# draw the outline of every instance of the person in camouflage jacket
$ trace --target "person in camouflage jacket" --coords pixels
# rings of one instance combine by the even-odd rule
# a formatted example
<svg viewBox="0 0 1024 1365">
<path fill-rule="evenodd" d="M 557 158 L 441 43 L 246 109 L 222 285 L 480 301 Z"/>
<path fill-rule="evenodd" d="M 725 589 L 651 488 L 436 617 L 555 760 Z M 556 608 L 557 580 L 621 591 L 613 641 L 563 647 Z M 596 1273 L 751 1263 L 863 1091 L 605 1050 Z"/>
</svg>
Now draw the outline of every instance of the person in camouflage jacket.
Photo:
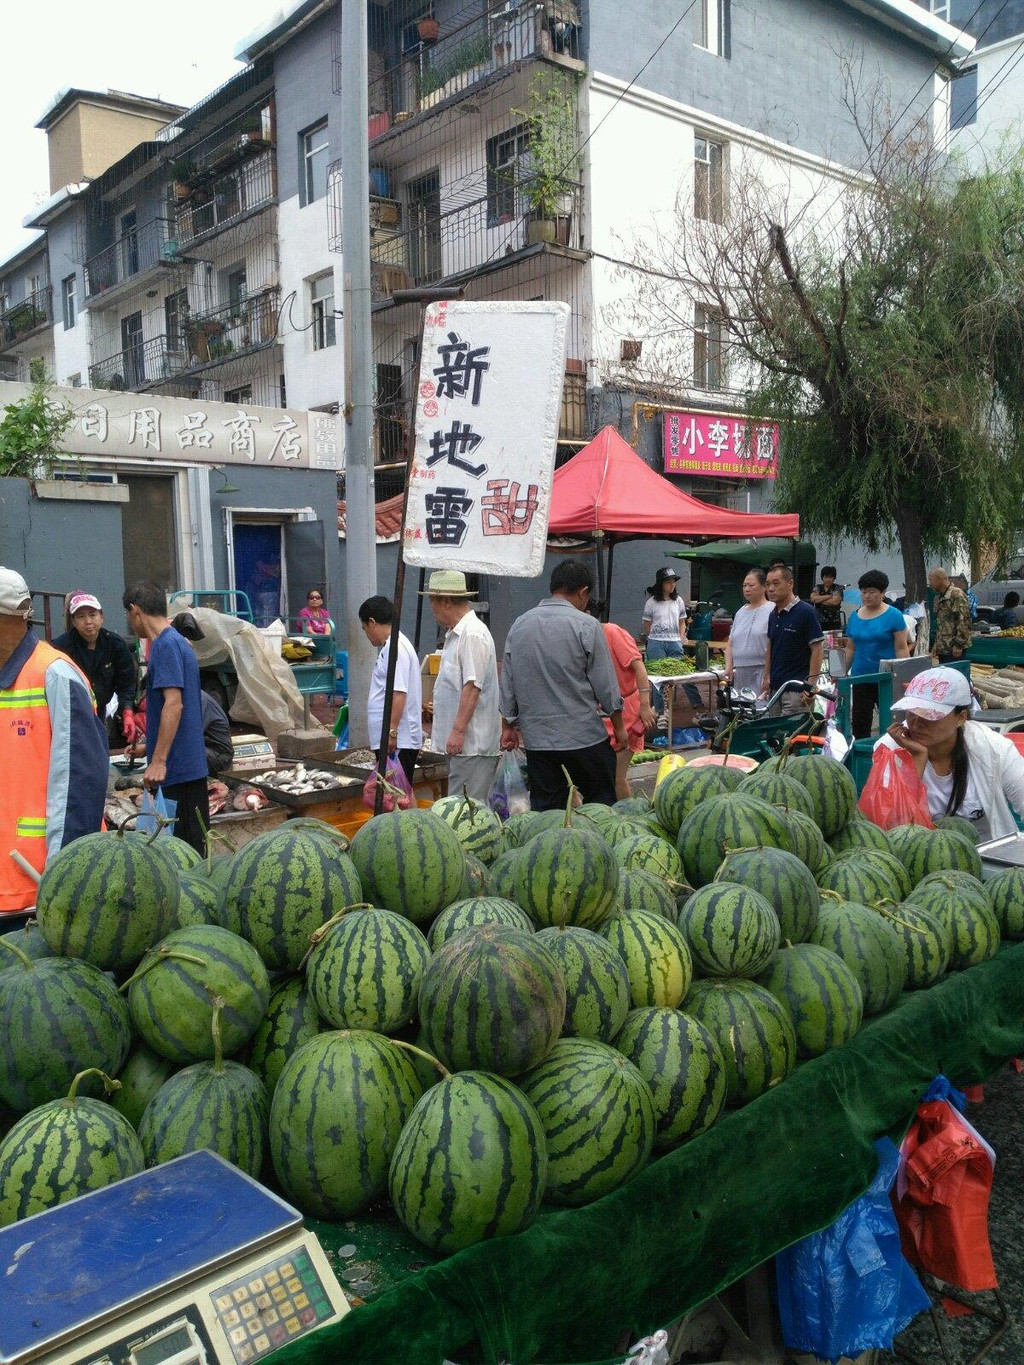
<svg viewBox="0 0 1024 1365">
<path fill-rule="evenodd" d="M 952 583 L 945 569 L 935 568 L 929 574 L 929 584 L 935 594 L 934 605 L 936 624 L 934 650 L 941 664 L 963 658 L 971 640 L 969 603 L 964 592 Z"/>
</svg>

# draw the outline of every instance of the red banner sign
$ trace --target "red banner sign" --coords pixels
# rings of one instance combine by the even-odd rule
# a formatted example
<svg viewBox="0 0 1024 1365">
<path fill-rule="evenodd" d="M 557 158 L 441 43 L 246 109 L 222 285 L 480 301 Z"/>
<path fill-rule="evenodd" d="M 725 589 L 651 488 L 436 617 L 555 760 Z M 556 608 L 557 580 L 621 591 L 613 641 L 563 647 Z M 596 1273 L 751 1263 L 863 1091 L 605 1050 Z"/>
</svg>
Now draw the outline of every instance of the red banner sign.
<svg viewBox="0 0 1024 1365">
<path fill-rule="evenodd" d="M 749 478 L 773 478 L 777 475 L 779 445 L 779 427 L 775 424 L 748 421 L 744 418 L 704 411 L 685 410 L 666 413 L 664 420 L 664 471 L 668 473 Z"/>
</svg>

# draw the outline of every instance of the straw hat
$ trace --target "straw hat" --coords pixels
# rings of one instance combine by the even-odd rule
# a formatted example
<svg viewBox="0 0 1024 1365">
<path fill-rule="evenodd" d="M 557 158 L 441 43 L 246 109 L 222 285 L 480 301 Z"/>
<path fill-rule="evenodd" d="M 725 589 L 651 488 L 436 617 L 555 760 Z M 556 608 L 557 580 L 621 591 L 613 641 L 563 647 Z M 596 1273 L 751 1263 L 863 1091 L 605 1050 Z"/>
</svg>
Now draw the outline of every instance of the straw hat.
<svg viewBox="0 0 1024 1365">
<path fill-rule="evenodd" d="M 468 589 L 465 574 L 460 571 L 448 570 L 432 571 L 428 581 L 428 588 L 419 595 L 432 596 L 455 597 L 472 597 L 478 594 L 474 591 Z"/>
</svg>

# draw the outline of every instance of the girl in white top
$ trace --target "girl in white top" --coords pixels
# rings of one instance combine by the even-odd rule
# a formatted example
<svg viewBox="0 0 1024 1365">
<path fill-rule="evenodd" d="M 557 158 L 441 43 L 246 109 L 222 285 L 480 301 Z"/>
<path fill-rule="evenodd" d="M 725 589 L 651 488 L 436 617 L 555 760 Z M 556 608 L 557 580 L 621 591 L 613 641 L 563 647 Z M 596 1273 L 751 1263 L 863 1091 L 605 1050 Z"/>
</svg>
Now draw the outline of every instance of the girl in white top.
<svg viewBox="0 0 1024 1365">
<path fill-rule="evenodd" d="M 766 597 L 766 575 L 761 568 L 753 568 L 747 572 L 742 585 L 745 604 L 735 612 L 725 651 L 726 675 L 737 689 L 748 688 L 761 693 L 768 640 L 768 621 L 774 606 Z"/>
<path fill-rule="evenodd" d="M 682 599 L 677 596 L 678 575 L 672 568 L 661 568 L 657 571 L 655 585 L 648 590 L 650 594 L 644 606 L 642 624 L 642 631 L 646 646 L 647 659 L 654 660 L 669 657 L 683 657 L 683 645 L 687 642 L 686 631 L 686 607 Z"/>
<path fill-rule="evenodd" d="M 891 708 L 899 717 L 878 744 L 897 744 L 912 755 L 923 784 L 932 818 L 955 814 L 972 821 L 980 842 L 1018 833 L 1012 807 L 1024 813 L 1024 758 L 1009 740 L 983 724 L 970 720 L 973 698 L 968 680 L 956 669 L 937 666 L 918 675 L 909 683 L 905 696 Z"/>
</svg>

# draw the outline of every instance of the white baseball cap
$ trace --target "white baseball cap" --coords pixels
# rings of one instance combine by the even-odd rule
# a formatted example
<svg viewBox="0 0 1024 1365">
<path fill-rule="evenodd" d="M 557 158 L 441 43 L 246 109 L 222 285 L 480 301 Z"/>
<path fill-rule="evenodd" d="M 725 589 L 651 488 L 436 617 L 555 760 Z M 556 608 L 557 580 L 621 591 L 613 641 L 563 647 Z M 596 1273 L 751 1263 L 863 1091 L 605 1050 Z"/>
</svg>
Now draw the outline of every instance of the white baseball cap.
<svg viewBox="0 0 1024 1365">
<path fill-rule="evenodd" d="M 25 579 L 16 571 L 0 566 L 0 615 L 19 617 L 26 619 L 32 614 L 31 595 Z"/>
<path fill-rule="evenodd" d="M 894 703 L 890 709 L 894 712 L 909 712 L 931 721 L 939 720 L 961 707 L 972 708 L 973 697 L 969 681 L 960 671 L 949 667 L 935 667 L 919 674 L 911 680 L 902 699 Z"/>
<path fill-rule="evenodd" d="M 73 617 L 77 611 L 83 608 L 89 608 L 102 611 L 101 603 L 94 595 L 83 592 L 75 592 L 70 597 L 68 604 L 68 614 Z"/>
</svg>

